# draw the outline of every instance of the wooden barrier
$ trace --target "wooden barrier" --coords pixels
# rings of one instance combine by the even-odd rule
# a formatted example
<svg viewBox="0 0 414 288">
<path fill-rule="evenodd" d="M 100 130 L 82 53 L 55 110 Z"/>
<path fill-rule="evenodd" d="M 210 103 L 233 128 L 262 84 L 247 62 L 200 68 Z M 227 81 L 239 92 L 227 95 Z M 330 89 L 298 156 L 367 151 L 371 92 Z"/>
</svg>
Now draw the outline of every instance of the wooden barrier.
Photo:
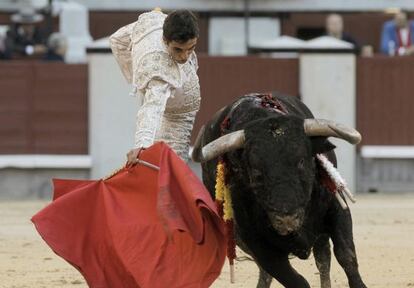
<svg viewBox="0 0 414 288">
<path fill-rule="evenodd" d="M 377 56 L 373 58 L 359 58 L 357 64 L 357 127 L 363 136 L 363 140 L 362 145 L 414 145 L 414 132 L 413 128 L 414 118 L 413 114 L 414 106 L 414 58 L 410 57 L 397 57 L 393 58 Z"/>
<path fill-rule="evenodd" d="M 0 62 L 0 154 L 88 154 L 88 82 L 87 65 L 68 65 L 60 63 L 43 63 L 35 61 Z M 357 62 L 357 127 L 363 135 L 362 145 L 414 145 L 414 134 L 412 129 L 414 102 L 414 57 L 388 58 L 379 56 L 372 58 L 359 58 Z M 220 108 L 240 96 L 253 92 L 263 92 L 278 91 L 292 95 L 299 95 L 299 64 L 297 59 L 272 59 L 253 57 L 212 57 L 200 55 L 199 60 L 199 71 L 202 99 L 201 109 L 197 116 L 193 138 L 201 126 Z"/>
<path fill-rule="evenodd" d="M 86 65 L 68 65 L 61 63 L 43 63 L 36 61 L 13 61 L 0 63 L 0 154 L 88 154 L 87 127 L 87 115 L 88 109 L 87 105 L 88 81 Z"/>
</svg>

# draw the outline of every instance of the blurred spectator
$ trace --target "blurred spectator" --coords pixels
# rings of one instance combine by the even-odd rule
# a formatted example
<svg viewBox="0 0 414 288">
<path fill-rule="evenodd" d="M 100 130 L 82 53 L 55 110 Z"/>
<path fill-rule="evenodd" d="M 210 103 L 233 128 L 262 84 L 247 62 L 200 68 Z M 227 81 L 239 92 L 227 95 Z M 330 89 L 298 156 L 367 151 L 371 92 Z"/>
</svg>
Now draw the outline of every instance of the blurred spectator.
<svg viewBox="0 0 414 288">
<path fill-rule="evenodd" d="M 359 44 L 348 34 L 344 32 L 344 28 L 343 19 L 339 14 L 330 14 L 326 19 L 326 33 L 327 35 L 347 42 L 353 44 L 356 50 L 359 51 L 360 49 Z"/>
<path fill-rule="evenodd" d="M 64 57 L 67 49 L 67 41 L 65 36 L 59 33 L 53 33 L 49 36 L 47 44 L 47 52 L 44 57 L 43 60 L 48 61 L 64 61 Z"/>
<path fill-rule="evenodd" d="M 7 54 L 6 47 L 6 36 L 7 30 L 2 29 L 3 27 L 4 26 L 0 26 L 0 60 L 3 59 L 7 59 L 9 58 Z"/>
<path fill-rule="evenodd" d="M 397 55 L 410 55 L 414 54 L 414 21 L 409 21 L 407 13 L 403 11 L 401 11 L 395 15 L 394 19 L 386 22 L 383 26 L 381 41 L 381 51 L 385 54 L 392 56 Z"/>
<path fill-rule="evenodd" d="M 26 7 L 18 13 L 11 16 L 11 19 L 14 24 L 11 29 L 7 32 L 6 43 L 6 48 L 7 54 L 14 55 L 12 54 L 24 55 L 28 55 L 41 54 L 46 52 L 45 39 L 40 30 L 35 24 L 40 22 L 43 20 L 43 16 L 36 13 L 34 9 L 29 7 Z"/>
</svg>

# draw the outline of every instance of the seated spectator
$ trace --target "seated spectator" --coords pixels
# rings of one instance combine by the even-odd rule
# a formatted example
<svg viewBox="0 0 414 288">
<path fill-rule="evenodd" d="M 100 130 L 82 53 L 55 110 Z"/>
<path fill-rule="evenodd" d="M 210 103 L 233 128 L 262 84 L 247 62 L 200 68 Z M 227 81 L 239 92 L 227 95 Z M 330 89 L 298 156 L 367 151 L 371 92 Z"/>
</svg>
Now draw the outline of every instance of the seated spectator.
<svg viewBox="0 0 414 288">
<path fill-rule="evenodd" d="M 330 14 L 326 19 L 326 35 L 345 41 L 354 45 L 355 48 L 358 52 L 360 49 L 359 44 L 348 34 L 344 32 L 344 28 L 343 19 L 339 14 Z"/>
<path fill-rule="evenodd" d="M 394 19 L 386 22 L 383 26 L 381 41 L 381 49 L 382 53 L 392 56 L 397 55 L 414 55 L 414 21 L 409 21 L 407 13 L 403 11 L 401 11 L 395 15 Z"/>
<path fill-rule="evenodd" d="M 40 30 L 35 24 L 40 22 L 44 19 L 42 15 L 38 14 L 30 7 L 25 7 L 27 8 L 23 9 L 18 13 L 11 16 L 11 19 L 14 24 L 12 28 L 7 32 L 6 44 L 6 48 L 7 54 L 12 56 L 15 54 L 22 56 L 27 55 L 31 55 L 42 54 L 46 52 L 45 39 Z"/>
<path fill-rule="evenodd" d="M 48 61 L 64 61 L 64 57 L 67 49 L 67 41 L 64 35 L 63 35 L 59 33 L 53 33 L 48 37 L 47 48 L 48 50 L 43 59 L 43 60 Z"/>
</svg>

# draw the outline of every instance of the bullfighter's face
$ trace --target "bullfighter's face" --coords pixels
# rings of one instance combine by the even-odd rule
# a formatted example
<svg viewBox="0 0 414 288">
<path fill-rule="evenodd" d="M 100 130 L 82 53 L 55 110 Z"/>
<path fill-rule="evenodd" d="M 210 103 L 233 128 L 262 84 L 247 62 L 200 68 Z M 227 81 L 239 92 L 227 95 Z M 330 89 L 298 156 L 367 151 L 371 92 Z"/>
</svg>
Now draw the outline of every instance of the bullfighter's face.
<svg viewBox="0 0 414 288">
<path fill-rule="evenodd" d="M 169 54 L 173 59 L 175 61 L 181 64 L 182 64 L 186 63 L 191 55 L 194 51 L 196 47 L 197 42 L 197 38 L 194 38 L 182 43 L 175 41 L 168 41 L 164 40 Z"/>
<path fill-rule="evenodd" d="M 304 133 L 303 120 L 293 116 L 279 116 L 253 122 L 245 129 L 246 137 L 244 156 L 248 166 L 250 185 L 258 201 L 266 212 L 272 226 L 281 235 L 286 235 L 297 231 L 303 223 L 306 208 L 310 200 L 315 174 L 314 156 L 311 139 Z"/>
</svg>

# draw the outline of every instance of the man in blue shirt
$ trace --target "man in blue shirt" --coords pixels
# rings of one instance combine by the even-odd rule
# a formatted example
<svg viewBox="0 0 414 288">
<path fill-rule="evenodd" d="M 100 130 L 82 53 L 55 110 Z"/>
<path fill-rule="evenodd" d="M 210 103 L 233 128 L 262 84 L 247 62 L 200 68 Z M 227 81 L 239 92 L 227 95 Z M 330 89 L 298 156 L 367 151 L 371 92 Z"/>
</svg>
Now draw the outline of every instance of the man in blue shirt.
<svg viewBox="0 0 414 288">
<path fill-rule="evenodd" d="M 414 21 L 409 21 L 407 13 L 403 11 L 401 11 L 395 15 L 394 19 L 386 22 L 383 26 L 381 41 L 381 52 L 388 55 L 392 56 L 397 55 L 410 55 L 414 54 Z"/>
</svg>

